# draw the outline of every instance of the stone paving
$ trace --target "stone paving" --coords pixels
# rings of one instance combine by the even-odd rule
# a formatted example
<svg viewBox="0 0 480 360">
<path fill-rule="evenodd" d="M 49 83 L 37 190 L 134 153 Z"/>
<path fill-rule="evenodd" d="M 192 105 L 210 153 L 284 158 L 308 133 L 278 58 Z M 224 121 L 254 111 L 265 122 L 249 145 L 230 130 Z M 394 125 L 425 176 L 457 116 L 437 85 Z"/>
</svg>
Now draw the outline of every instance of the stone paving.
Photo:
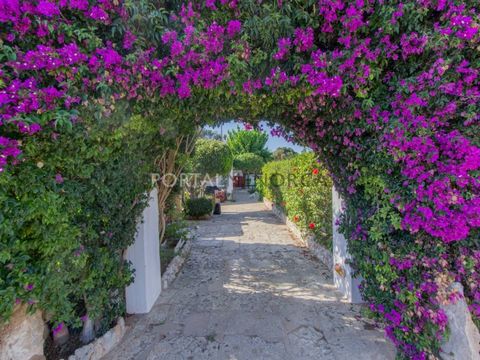
<svg viewBox="0 0 480 360">
<path fill-rule="evenodd" d="M 120 344 L 103 359 L 164 360 L 216 359 L 223 360 L 288 359 L 337 359 L 394 359 L 395 353 L 392 345 L 385 340 L 382 332 L 360 316 L 360 306 L 343 302 L 333 286 L 330 271 L 309 254 L 292 236 L 284 225 L 259 202 L 252 201 L 243 193 L 239 193 L 237 202 L 222 206 L 223 214 L 206 221 L 195 223 L 198 227 L 191 254 L 180 274 L 170 287 L 162 292 L 155 306 L 149 314 L 127 318 L 130 329 Z"/>
</svg>

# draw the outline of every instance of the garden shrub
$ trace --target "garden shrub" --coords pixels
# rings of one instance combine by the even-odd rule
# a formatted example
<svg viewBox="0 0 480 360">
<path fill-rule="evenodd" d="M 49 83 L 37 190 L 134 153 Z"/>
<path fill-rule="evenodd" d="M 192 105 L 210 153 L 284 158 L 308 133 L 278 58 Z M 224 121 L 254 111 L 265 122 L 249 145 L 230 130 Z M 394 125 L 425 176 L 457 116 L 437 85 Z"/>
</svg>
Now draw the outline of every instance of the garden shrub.
<svg viewBox="0 0 480 360">
<path fill-rule="evenodd" d="M 169 246 L 175 246 L 179 241 L 188 239 L 189 229 L 188 223 L 182 220 L 180 221 L 175 221 L 167 224 L 165 234 L 165 243 Z"/>
<path fill-rule="evenodd" d="M 257 188 L 263 197 L 271 201 L 282 209 L 290 221 L 294 222 L 301 230 L 315 235 L 315 240 L 327 248 L 332 250 L 332 182 L 328 173 L 319 163 L 315 154 L 310 152 L 293 156 L 289 159 L 269 162 L 263 166 L 261 179 L 257 183 Z"/>
<path fill-rule="evenodd" d="M 194 153 L 193 152 L 190 165 L 193 172 L 208 176 L 225 175 L 229 173 L 232 168 L 233 158 L 229 147 L 221 141 L 212 139 L 205 139 L 201 138 L 196 141 Z"/>
<path fill-rule="evenodd" d="M 186 215 L 194 218 L 198 218 L 204 216 L 212 214 L 214 203 L 211 198 L 202 197 L 200 198 L 191 198 L 186 200 L 185 205 L 185 211 Z"/>
<path fill-rule="evenodd" d="M 4 265 L 0 267 L 1 301 L 1 313 L 5 319 L 12 310 L 14 304 L 21 301 L 44 309 L 54 325 L 61 323 L 76 327 L 82 324 L 81 318 L 86 315 L 97 320 L 106 328 L 119 316 L 124 314 L 124 289 L 132 280 L 133 269 L 123 260 L 123 252 L 133 241 L 140 214 L 146 204 L 146 194 L 152 186 L 149 173 L 153 172 L 153 158 L 163 146 L 154 133 L 148 133 L 149 122 L 138 116 L 115 123 L 120 120 L 115 116 L 101 123 L 87 122 L 77 125 L 76 130 L 60 129 L 32 139 L 23 146 L 24 155 L 37 162 L 22 162 L 0 177 L 2 191 L 0 209 L 2 220 L 0 230 L 0 260 Z M 133 129 L 139 126 L 143 128 L 141 133 Z M 55 133 L 55 141 L 50 139 Z"/>
</svg>

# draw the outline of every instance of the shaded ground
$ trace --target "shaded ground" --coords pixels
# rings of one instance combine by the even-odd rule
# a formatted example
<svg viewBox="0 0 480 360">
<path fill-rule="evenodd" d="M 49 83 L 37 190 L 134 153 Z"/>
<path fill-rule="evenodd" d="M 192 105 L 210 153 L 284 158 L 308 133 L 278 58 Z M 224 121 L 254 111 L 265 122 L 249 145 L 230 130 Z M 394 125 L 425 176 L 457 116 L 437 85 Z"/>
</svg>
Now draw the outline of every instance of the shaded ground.
<svg viewBox="0 0 480 360">
<path fill-rule="evenodd" d="M 131 327 L 120 345 L 103 359 L 164 359 L 168 360 L 199 359 L 296 359 L 394 359 L 394 349 L 385 339 L 381 330 L 376 329 L 360 317 L 360 306 L 343 303 L 333 286 L 330 271 L 296 243 L 286 228 L 270 212 L 265 210 L 262 203 L 254 202 L 244 193 L 239 193 L 237 202 L 222 207 L 222 214 L 208 221 L 198 222 L 198 237 L 194 244 L 191 255 L 182 271 L 171 287 L 163 291 L 150 314 L 132 317 L 127 321 Z"/>
</svg>

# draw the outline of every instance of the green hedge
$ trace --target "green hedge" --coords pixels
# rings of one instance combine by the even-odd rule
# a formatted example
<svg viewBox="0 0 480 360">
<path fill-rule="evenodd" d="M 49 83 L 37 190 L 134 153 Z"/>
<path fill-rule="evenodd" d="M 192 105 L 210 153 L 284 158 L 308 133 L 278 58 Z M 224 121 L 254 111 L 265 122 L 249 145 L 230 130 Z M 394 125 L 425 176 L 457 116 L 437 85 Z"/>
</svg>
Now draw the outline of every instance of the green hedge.
<svg viewBox="0 0 480 360">
<path fill-rule="evenodd" d="M 44 311 L 54 326 L 62 322 L 70 327 L 82 326 L 81 318 L 86 315 L 101 322 L 106 329 L 117 316 L 124 313 L 124 288 L 132 279 L 133 270 L 123 259 L 123 251 L 133 242 L 138 219 L 146 204 L 146 195 L 151 185 L 154 159 L 161 151 L 163 146 L 158 135 L 158 125 L 141 117 L 112 116 L 98 121 L 86 120 L 69 129 L 52 128 L 26 140 L 23 146 L 25 161 L 0 173 L 0 318 L 7 319 L 16 303 L 27 303 Z"/>
<path fill-rule="evenodd" d="M 331 196 L 332 182 L 328 173 L 317 161 L 316 156 L 312 153 L 304 153 L 285 160 L 275 161 L 265 164 L 262 170 L 262 177 L 257 183 L 257 188 L 262 196 L 280 206 L 290 220 L 303 230 L 315 234 L 316 240 L 330 250 L 332 246 L 332 201 Z"/>
<path fill-rule="evenodd" d="M 196 218 L 211 214 L 213 210 L 214 203 L 212 199 L 203 197 L 204 198 L 195 198 L 187 199 L 185 205 L 185 211 L 186 215 Z"/>
</svg>

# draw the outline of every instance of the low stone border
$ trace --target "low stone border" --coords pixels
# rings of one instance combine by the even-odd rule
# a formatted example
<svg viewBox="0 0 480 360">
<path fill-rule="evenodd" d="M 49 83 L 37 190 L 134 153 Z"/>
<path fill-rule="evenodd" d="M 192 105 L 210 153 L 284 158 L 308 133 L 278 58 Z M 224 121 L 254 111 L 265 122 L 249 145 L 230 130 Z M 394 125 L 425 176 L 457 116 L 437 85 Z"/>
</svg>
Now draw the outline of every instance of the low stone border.
<svg viewBox="0 0 480 360">
<path fill-rule="evenodd" d="M 325 265 L 330 269 L 333 269 L 333 256 L 332 252 L 317 242 L 315 240 L 315 235 L 307 234 L 297 227 L 296 224 L 289 220 L 280 207 L 279 207 L 272 202 L 266 199 L 263 200 L 265 207 L 272 211 L 287 227 L 312 253 L 316 257 Z"/>
<path fill-rule="evenodd" d="M 7 324 L 0 324 L 0 360 L 7 360 L 30 359 L 44 359 L 44 341 L 48 333 L 45 329 L 44 320 L 40 311 L 30 314 L 27 312 L 28 306 L 24 304 L 14 306 L 13 312 Z"/>
<path fill-rule="evenodd" d="M 454 303 L 440 305 L 447 315 L 449 322 L 450 334 L 448 340 L 442 344 L 442 352 L 440 356 L 442 360 L 453 360 L 476 359 L 480 359 L 480 332 L 474 323 L 466 302 L 464 298 L 463 287 L 460 283 L 453 283 L 449 290 L 453 291 L 459 294 L 459 299 Z"/>
<path fill-rule="evenodd" d="M 121 316 L 117 322 L 115 326 L 102 336 L 91 343 L 80 348 L 76 350 L 74 354 L 68 357 L 68 360 L 99 360 L 114 348 L 120 341 L 123 337 L 126 331 L 125 321 Z"/>
<path fill-rule="evenodd" d="M 180 241 L 177 245 L 174 250 L 177 254 L 172 260 L 167 267 L 166 271 L 161 275 L 162 281 L 162 289 L 167 289 L 176 277 L 178 273 L 181 269 L 191 250 L 193 243 L 194 235 L 190 232 L 186 241 Z"/>
</svg>

